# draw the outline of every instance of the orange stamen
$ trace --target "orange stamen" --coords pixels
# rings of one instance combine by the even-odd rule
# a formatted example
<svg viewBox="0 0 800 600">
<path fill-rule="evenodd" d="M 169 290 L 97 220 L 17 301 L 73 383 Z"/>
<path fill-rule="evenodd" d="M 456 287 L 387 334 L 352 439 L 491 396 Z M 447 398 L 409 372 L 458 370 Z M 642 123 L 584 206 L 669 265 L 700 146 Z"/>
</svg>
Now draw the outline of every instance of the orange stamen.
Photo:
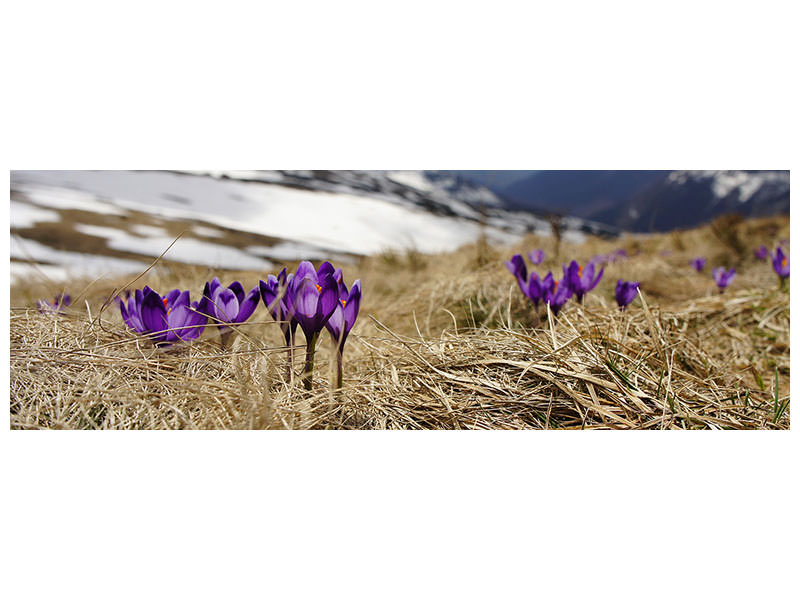
<svg viewBox="0 0 800 600">
<path fill-rule="evenodd" d="M 321 289 L 322 289 L 320 285 L 316 284 L 315 283 L 316 290 L 317 288 L 318 293 L 321 293 Z"/>
<path fill-rule="evenodd" d="M 582 276 L 583 267 L 581 266 L 578 267 L 578 272 L 579 276 Z"/>
<path fill-rule="evenodd" d="M 166 298 L 162 298 L 163 303 L 165 308 L 167 307 L 167 300 Z"/>
<path fill-rule="evenodd" d="M 340 299 L 341 305 L 342 303 L 343 309 L 346 305 L 346 300 L 344 300 Z"/>
<path fill-rule="evenodd" d="M 787 258 L 784 257 L 782 260 L 782 267 L 786 267 L 787 262 Z"/>
<path fill-rule="evenodd" d="M 558 285 L 559 285 L 559 281 L 555 281 L 554 284 L 554 290 L 557 289 Z"/>
</svg>

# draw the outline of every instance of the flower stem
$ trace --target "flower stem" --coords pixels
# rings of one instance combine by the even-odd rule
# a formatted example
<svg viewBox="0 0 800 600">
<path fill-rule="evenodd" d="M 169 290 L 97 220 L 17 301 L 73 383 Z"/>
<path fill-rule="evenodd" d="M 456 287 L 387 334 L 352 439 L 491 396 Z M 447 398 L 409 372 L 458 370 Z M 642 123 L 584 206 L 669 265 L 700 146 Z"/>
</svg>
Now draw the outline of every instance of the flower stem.
<svg viewBox="0 0 800 600">
<path fill-rule="evenodd" d="M 284 336 L 287 347 L 287 355 L 286 374 L 287 382 L 291 382 L 293 378 L 294 350 L 294 336 L 289 325 L 287 324 L 284 330 Z"/>
<path fill-rule="evenodd" d="M 232 330 L 225 328 L 221 328 L 220 333 L 220 344 L 223 351 L 228 347 L 228 342 L 233 332 Z"/>
<path fill-rule="evenodd" d="M 339 389 L 342 387 L 343 379 L 343 363 L 342 348 L 343 347 L 339 346 L 336 351 L 337 365 L 337 381 L 336 388 Z"/>
<path fill-rule="evenodd" d="M 303 380 L 304 386 L 309 392 L 312 388 L 314 360 L 315 348 L 319 333 L 315 332 L 307 342 L 306 357 L 305 370 L 303 374 Z"/>
</svg>

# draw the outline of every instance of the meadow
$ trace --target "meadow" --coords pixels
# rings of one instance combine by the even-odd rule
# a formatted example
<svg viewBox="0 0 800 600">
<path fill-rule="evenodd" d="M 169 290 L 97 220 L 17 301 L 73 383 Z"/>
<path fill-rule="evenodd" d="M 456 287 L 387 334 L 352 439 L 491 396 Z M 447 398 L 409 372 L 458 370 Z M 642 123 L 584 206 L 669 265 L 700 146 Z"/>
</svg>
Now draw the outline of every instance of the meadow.
<svg viewBox="0 0 800 600">
<path fill-rule="evenodd" d="M 238 279 L 248 291 L 269 273 L 221 271 L 160 261 L 144 275 L 72 281 L 65 285 L 28 281 L 12 285 L 10 325 L 10 428 L 15 429 L 789 429 L 789 290 L 782 288 L 769 262 L 754 258 L 752 250 L 762 244 L 772 249 L 789 237 L 789 217 L 746 220 L 728 217 L 700 229 L 608 240 L 593 237 L 581 245 L 530 235 L 511 248 L 493 246 L 484 240 L 451 253 L 388 252 L 340 265 L 347 285 L 360 278 L 364 289 L 360 311 L 344 352 L 343 386 L 336 390 L 332 342 L 326 331 L 321 335 L 312 390 L 306 390 L 299 377 L 305 343 L 299 330 L 293 376 L 288 376 L 282 331 L 262 303 L 223 346 L 212 324 L 193 342 L 160 348 L 126 328 L 113 297 L 122 291 L 148 286 L 164 294 L 171 288 L 190 289 L 192 300 L 199 300 L 205 282 L 218 275 L 224 285 Z M 571 299 L 556 317 L 540 308 L 538 315 L 504 264 L 512 255 L 541 247 L 547 258 L 534 270 L 561 276 L 562 264 L 624 249 L 628 257 L 606 265 L 603 278 L 580 304 Z M 640 293 L 624 312 L 618 309 L 613 292 L 618 279 L 640 281 Z M 65 291 L 73 298 L 64 315 L 40 314 L 35 301 Z M 737 278 L 720 294 L 711 276 L 712 267 L 736 267 Z M 696 272 L 688 263 L 698 255 L 709 259 L 704 272 Z"/>
</svg>

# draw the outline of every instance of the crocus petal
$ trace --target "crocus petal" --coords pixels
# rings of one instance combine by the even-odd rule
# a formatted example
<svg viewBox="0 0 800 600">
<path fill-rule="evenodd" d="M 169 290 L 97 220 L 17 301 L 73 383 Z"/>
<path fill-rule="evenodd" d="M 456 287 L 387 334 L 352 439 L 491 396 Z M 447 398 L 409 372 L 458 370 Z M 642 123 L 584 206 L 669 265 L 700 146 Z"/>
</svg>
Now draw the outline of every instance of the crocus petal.
<svg viewBox="0 0 800 600">
<path fill-rule="evenodd" d="M 263 302 L 266 307 L 275 320 L 281 320 L 282 310 L 281 308 L 283 304 L 278 297 L 279 289 L 278 279 L 274 276 L 270 275 L 267 282 L 259 280 L 259 291 Z"/>
<path fill-rule="evenodd" d="M 528 282 L 528 290 L 526 296 L 532 301 L 537 308 L 540 301 L 543 293 L 542 284 L 538 277 L 536 273 L 532 273 Z"/>
<path fill-rule="evenodd" d="M 181 290 L 177 289 L 173 289 L 168 292 L 166 296 L 164 296 L 163 300 L 166 300 L 165 305 L 166 308 L 170 308 L 175 302 L 181 294 Z"/>
<path fill-rule="evenodd" d="M 335 271 L 335 270 L 331 263 L 327 261 L 322 263 L 317 271 L 318 278 L 322 278 L 326 275 L 332 275 Z"/>
<path fill-rule="evenodd" d="M 338 343 L 343 339 L 344 321 L 344 313 L 340 304 L 333 312 L 325 325 L 334 340 Z"/>
<path fill-rule="evenodd" d="M 318 279 L 316 270 L 314 268 L 312 263 L 308 261 L 302 261 L 299 265 L 295 274 L 295 279 L 304 279 L 310 277 L 315 281 Z"/>
<path fill-rule="evenodd" d="M 361 280 L 359 279 L 354 282 L 344 306 L 344 316 L 345 322 L 349 325 L 348 329 L 353 327 L 359 311 L 362 292 L 362 287 Z"/>
<path fill-rule="evenodd" d="M 132 327 L 136 331 L 140 333 L 145 333 L 146 329 L 141 319 L 141 303 L 143 299 L 142 290 L 137 289 L 134 294 L 134 295 L 129 298 L 128 307 L 128 312 Z"/>
<path fill-rule="evenodd" d="M 595 288 L 601 279 L 603 275 L 604 271 L 604 267 L 601 267 L 595 278 L 591 283 L 588 291 L 589 291 Z M 592 270 L 594 270 L 594 266 L 592 263 Z"/>
<path fill-rule="evenodd" d="M 515 254 L 510 260 L 505 263 L 509 271 L 520 281 L 524 282 L 528 279 L 526 266 L 524 260 L 520 254 Z"/>
<path fill-rule="evenodd" d="M 298 281 L 294 289 L 293 300 L 293 306 L 296 316 L 312 317 L 316 314 L 320 296 L 320 292 L 317 288 L 317 284 L 310 279 L 305 278 Z"/>
<path fill-rule="evenodd" d="M 242 303 L 245 297 L 245 292 L 243 287 L 240 282 L 235 281 L 227 287 L 234 293 L 240 305 Z"/>
<path fill-rule="evenodd" d="M 209 288 L 209 292 L 210 294 L 214 294 L 218 288 L 222 287 L 222 285 L 218 277 L 214 277 L 209 283 L 208 281 Z"/>
<path fill-rule="evenodd" d="M 187 290 L 182 291 L 176 290 L 179 294 L 174 295 L 174 299 L 172 301 L 168 300 L 166 306 L 167 309 L 174 308 L 180 306 L 189 306 L 190 300 L 190 292 Z"/>
<path fill-rule="evenodd" d="M 333 279 L 337 282 L 339 298 L 342 299 L 347 299 L 349 293 L 346 284 L 344 283 L 342 271 L 339 267 L 332 274 Z"/>
<path fill-rule="evenodd" d="M 129 328 L 133 328 L 130 318 L 129 313 L 126 307 L 125 302 L 119 296 L 116 300 L 122 316 L 124 322 Z"/>
<path fill-rule="evenodd" d="M 159 294 L 151 290 L 149 293 L 144 296 L 140 309 L 142 323 L 144 328 L 147 332 L 160 335 L 153 336 L 155 340 L 163 340 L 165 336 L 163 332 L 168 328 L 167 317 L 162 299 Z"/>
<path fill-rule="evenodd" d="M 206 282 L 204 286 L 203 294 L 200 301 L 197 306 L 197 310 L 201 315 L 211 316 L 213 313 L 213 308 L 211 305 L 211 299 L 212 295 L 210 282 Z"/>
<path fill-rule="evenodd" d="M 234 292 L 228 288 L 223 288 L 218 290 L 214 299 L 214 303 L 216 310 L 216 315 L 219 320 L 225 322 L 232 322 L 238 314 L 239 310 L 239 302 Z"/>
<path fill-rule="evenodd" d="M 186 305 L 180 305 L 171 311 L 168 317 L 169 324 L 176 339 L 186 340 L 198 338 L 204 327 L 200 327 L 200 325 L 205 325 L 207 318 L 201 315 Z"/>
<path fill-rule="evenodd" d="M 259 287 L 257 286 L 251 290 L 240 304 L 238 315 L 236 317 L 235 321 L 238 323 L 243 323 L 251 316 L 258 304 L 260 295 Z"/>
<path fill-rule="evenodd" d="M 339 299 L 338 286 L 335 280 L 329 275 L 320 280 L 321 287 L 317 311 L 317 315 L 321 320 L 318 326 L 321 329 L 324 324 L 329 318 L 337 306 L 340 304 Z"/>
</svg>

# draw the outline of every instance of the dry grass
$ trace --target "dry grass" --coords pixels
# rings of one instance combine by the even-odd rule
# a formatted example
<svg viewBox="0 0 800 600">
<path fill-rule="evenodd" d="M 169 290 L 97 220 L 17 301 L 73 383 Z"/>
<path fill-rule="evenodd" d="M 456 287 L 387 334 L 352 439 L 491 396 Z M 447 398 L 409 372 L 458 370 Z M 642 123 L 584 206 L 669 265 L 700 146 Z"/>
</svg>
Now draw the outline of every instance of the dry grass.
<svg viewBox="0 0 800 600">
<path fill-rule="evenodd" d="M 318 356 L 313 392 L 304 391 L 298 380 L 285 381 L 285 353 L 278 328 L 261 306 L 226 351 L 221 349 L 216 332 L 210 330 L 196 343 L 164 352 L 126 331 L 114 305 L 100 312 L 104 299 L 125 280 L 91 282 L 68 290 L 78 298 L 68 316 L 53 318 L 29 308 L 36 297 L 51 297 L 59 290 L 33 283 L 12 288 L 11 339 L 11 428 L 127 429 L 156 428 L 531 429 L 787 429 L 789 425 L 789 294 L 779 290 L 772 268 L 732 249 L 730 239 L 746 240 L 748 248 L 788 237 L 788 218 L 730 223 L 737 231 L 721 236 L 710 228 L 650 237 L 631 237 L 615 242 L 592 240 L 580 247 L 561 242 L 561 259 L 548 258 L 545 271 L 572 257 L 582 260 L 621 246 L 639 255 L 607 267 L 603 281 L 582 306 L 570 302 L 557 320 L 545 317 L 540 323 L 501 262 L 514 252 L 540 247 L 551 253 L 553 240 L 529 238 L 509 252 L 480 243 L 445 256 L 422 256 L 415 252 L 374 256 L 344 270 L 347 281 L 362 277 L 365 293 L 359 320 L 345 350 L 345 386 L 332 392 L 327 333 Z M 134 286 L 190 288 L 196 296 L 211 273 L 204 269 L 166 267 L 150 272 Z M 612 300 L 617 277 L 642 281 L 642 297 L 622 314 Z M 725 295 L 717 294 L 709 273 L 712 266 L 736 262 L 739 275 Z M 695 254 L 709 257 L 707 273 L 698 275 L 686 264 Z M 250 287 L 267 274 L 231 273 L 222 278 L 226 283 L 237 277 Z"/>
</svg>

